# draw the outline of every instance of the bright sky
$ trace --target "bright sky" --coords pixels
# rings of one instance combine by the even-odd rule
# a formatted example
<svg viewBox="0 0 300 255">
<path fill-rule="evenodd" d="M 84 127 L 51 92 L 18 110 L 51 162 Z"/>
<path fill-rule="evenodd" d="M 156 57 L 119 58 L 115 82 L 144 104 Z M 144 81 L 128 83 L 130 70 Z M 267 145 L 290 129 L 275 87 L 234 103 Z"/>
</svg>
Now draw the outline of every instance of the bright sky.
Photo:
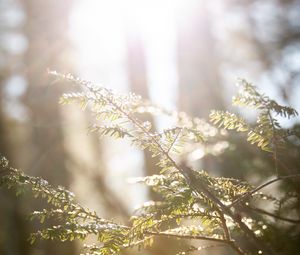
<svg viewBox="0 0 300 255">
<path fill-rule="evenodd" d="M 164 1 L 130 0 L 126 1 L 118 0 L 86 0 L 84 1 L 78 1 L 71 18 L 71 34 L 76 46 L 76 52 L 80 60 L 80 64 L 79 69 L 80 75 L 91 80 L 96 80 L 107 86 L 121 90 L 126 91 L 127 87 L 126 60 L 127 49 L 126 48 L 126 35 L 132 33 L 137 34 L 144 43 L 145 47 L 147 62 L 150 93 L 153 101 L 165 104 L 169 107 L 174 106 L 176 98 L 176 87 L 177 79 L 176 75 L 175 32 L 175 15 L 179 8 L 182 8 L 183 0 Z"/>
<path fill-rule="evenodd" d="M 83 78 L 94 81 L 119 91 L 128 91 L 127 60 L 126 36 L 132 33 L 139 36 L 145 47 L 148 81 L 150 96 L 153 101 L 168 108 L 175 108 L 177 95 L 176 47 L 175 20 L 177 11 L 183 7 L 184 0 L 172 0 L 163 1 L 153 0 L 149 1 L 143 0 L 85 0 L 77 2 L 70 20 L 71 27 L 70 31 L 75 48 L 75 59 L 79 59 L 78 74 Z M 104 157 L 110 159 L 107 163 L 109 174 L 107 179 L 109 183 L 116 182 L 114 186 L 119 188 L 123 185 L 119 180 L 129 177 L 142 175 L 142 153 L 135 150 L 128 150 L 129 144 L 114 142 L 108 148 Z M 142 195 L 136 196 L 136 194 L 146 194 L 134 185 L 129 188 L 122 187 L 123 192 L 129 192 L 128 196 L 132 198 L 132 208 L 146 199 Z M 118 163 L 122 161 L 122 168 Z"/>
</svg>

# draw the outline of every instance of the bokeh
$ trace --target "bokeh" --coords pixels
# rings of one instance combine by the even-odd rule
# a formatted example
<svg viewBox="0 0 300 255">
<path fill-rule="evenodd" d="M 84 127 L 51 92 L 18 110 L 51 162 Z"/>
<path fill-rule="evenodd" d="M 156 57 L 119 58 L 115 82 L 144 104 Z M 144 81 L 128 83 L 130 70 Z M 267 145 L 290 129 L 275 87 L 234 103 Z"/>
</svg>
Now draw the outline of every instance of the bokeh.
<svg viewBox="0 0 300 255">
<path fill-rule="evenodd" d="M 236 77 L 242 77 L 253 83 L 262 91 L 279 102 L 300 109 L 300 0 L 209 0 L 48 0 L 0 0 L 0 152 L 8 158 L 14 167 L 20 168 L 29 174 L 43 177 L 56 185 L 63 185 L 75 192 L 79 201 L 104 217 L 125 221 L 135 207 L 147 199 L 154 199 L 155 195 L 144 188 L 129 183 L 129 178 L 157 173 L 156 161 L 147 153 L 132 148 L 126 141 L 116 142 L 109 139 L 100 139 L 94 134 L 87 135 L 87 129 L 93 121 L 93 116 L 74 107 L 58 105 L 60 94 L 75 89 L 64 84 L 53 84 L 47 70 L 69 73 L 121 92 L 134 92 L 170 110 L 176 109 L 207 120 L 211 109 L 231 109 L 230 102 L 235 90 Z M 29 233 L 37 226 L 27 221 L 26 216 L 33 208 L 43 206 L 27 197 L 16 198 L 11 192 L 0 190 L 0 254 L 11 255 L 80 254 L 80 243 L 68 243 L 42 242 L 32 247 L 27 241 Z M 145 116 L 158 130 L 171 124 L 168 120 Z M 170 244 L 162 243 L 153 254 L 168 254 Z M 299 119 L 281 123 L 286 126 L 296 124 Z M 201 162 L 202 155 L 195 159 Z M 247 118 L 251 119 L 251 114 L 247 114 Z M 219 174 L 223 169 L 218 167 Z M 225 175 L 232 175 L 225 171 Z"/>
</svg>

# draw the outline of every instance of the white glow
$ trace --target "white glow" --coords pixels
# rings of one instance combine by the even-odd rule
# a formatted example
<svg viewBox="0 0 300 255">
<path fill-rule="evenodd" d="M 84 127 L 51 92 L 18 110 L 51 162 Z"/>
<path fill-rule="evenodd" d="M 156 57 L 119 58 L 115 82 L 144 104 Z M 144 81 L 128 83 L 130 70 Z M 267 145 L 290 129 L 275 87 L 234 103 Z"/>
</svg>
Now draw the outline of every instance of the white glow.
<svg viewBox="0 0 300 255">
<path fill-rule="evenodd" d="M 75 58 L 78 64 L 79 74 L 84 78 L 95 81 L 100 81 L 106 84 L 113 84 L 117 83 L 121 85 L 124 84 L 124 71 L 119 64 L 125 59 L 124 42 L 124 38 L 120 16 L 118 9 L 114 8 L 114 1 L 90 0 L 85 0 L 83 1 L 78 1 L 73 11 L 70 22 L 70 28 L 71 36 L 75 50 Z"/>
<path fill-rule="evenodd" d="M 80 0 L 75 6 L 70 22 L 71 27 L 70 31 L 75 46 L 76 58 L 80 63 L 78 68 L 82 77 L 90 80 L 99 81 L 118 90 L 126 90 L 127 86 L 127 82 L 126 63 L 127 59 L 126 39 L 131 35 L 138 36 L 144 45 L 145 49 L 148 80 L 151 99 L 155 102 L 170 108 L 174 107 L 176 99 L 177 76 L 176 63 L 176 18 L 196 1 L 192 0 Z"/>
<path fill-rule="evenodd" d="M 128 36 L 137 36 L 144 44 L 146 59 L 148 85 L 152 101 L 169 108 L 174 107 L 176 99 L 177 84 L 176 55 L 176 14 L 191 0 L 78 0 L 75 6 L 70 19 L 70 32 L 74 47 L 76 63 L 78 63 L 78 70 L 77 74 L 86 79 L 102 83 L 106 86 L 121 91 L 128 91 L 127 56 L 128 52 L 127 47 L 127 42 Z M 112 153 L 104 158 L 112 158 L 108 161 L 107 165 L 109 169 L 108 180 L 112 182 L 119 189 L 121 184 L 116 182 L 115 176 L 120 176 L 121 172 L 126 173 L 130 176 L 138 176 L 143 173 L 134 173 L 132 169 L 142 170 L 142 155 L 132 150 L 125 149 L 126 153 L 122 152 L 117 153 L 120 158 L 115 162 Z M 105 147 L 114 150 L 120 149 L 120 144 L 111 144 Z M 141 200 L 142 192 L 137 192 L 133 192 L 141 194 L 134 200 Z M 114 162 L 118 165 L 110 165 Z M 118 164 L 122 161 L 122 167 Z M 132 200 L 133 205 L 137 202 Z"/>
</svg>

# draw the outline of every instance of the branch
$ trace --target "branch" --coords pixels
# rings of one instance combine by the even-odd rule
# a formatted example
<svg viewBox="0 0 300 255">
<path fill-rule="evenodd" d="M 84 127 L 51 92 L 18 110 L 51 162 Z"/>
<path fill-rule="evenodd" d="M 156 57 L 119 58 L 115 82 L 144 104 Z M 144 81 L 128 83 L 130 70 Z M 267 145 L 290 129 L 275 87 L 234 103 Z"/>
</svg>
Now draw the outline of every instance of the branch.
<svg viewBox="0 0 300 255">
<path fill-rule="evenodd" d="M 233 240 L 228 240 L 215 238 L 203 236 L 191 235 L 180 235 L 172 233 L 163 232 L 159 232 L 147 231 L 146 234 L 153 235 L 169 237 L 181 238 L 186 239 L 202 240 L 216 242 L 226 244 L 233 248 L 239 255 L 245 255 L 245 253 L 237 246 L 236 245 Z"/>
<path fill-rule="evenodd" d="M 176 254 L 179 255 L 188 254 L 193 253 L 198 251 L 198 252 L 204 249 L 206 249 L 206 250 L 210 248 L 221 247 L 223 247 L 227 245 L 228 244 L 224 244 L 220 243 L 220 244 L 207 245 L 198 247 L 192 246 L 188 249 L 182 252 Z"/>
<path fill-rule="evenodd" d="M 228 228 L 226 222 L 226 220 L 223 213 L 218 209 L 216 209 L 218 213 L 220 216 L 221 221 L 222 225 L 222 226 L 226 240 L 231 240 L 231 236 Z"/>
<path fill-rule="evenodd" d="M 170 146 L 166 152 L 168 155 L 169 153 L 177 140 L 179 136 L 182 131 L 182 129 L 180 129 L 178 133 L 177 132 L 176 136 Z"/>
<path fill-rule="evenodd" d="M 173 233 L 163 232 L 146 231 L 145 233 L 149 235 L 155 235 L 159 236 L 172 237 L 186 239 L 190 239 L 203 240 L 208 241 L 219 242 L 228 244 L 232 242 L 233 241 L 228 240 L 215 238 L 203 236 L 191 235 L 182 235 Z"/>
<path fill-rule="evenodd" d="M 195 191 L 199 194 L 204 194 L 204 196 L 211 200 L 214 203 L 219 206 L 219 208 L 222 212 L 222 213 L 227 215 L 232 218 L 232 219 L 240 228 L 246 235 L 252 239 L 253 243 L 259 250 L 263 250 L 266 254 L 271 254 L 269 255 L 275 254 L 271 248 L 270 248 L 264 243 L 260 240 L 258 238 L 250 228 L 243 222 L 241 220 L 239 216 L 231 211 L 229 207 L 225 205 L 211 192 L 206 188 L 204 184 L 198 181 L 194 175 L 192 170 L 184 164 L 182 164 L 181 167 L 183 170 L 180 171 L 183 172 L 183 173 L 188 182 L 188 184 L 191 188 L 191 189 Z"/>
<path fill-rule="evenodd" d="M 99 96 L 113 107 L 117 111 L 131 122 L 147 136 L 148 136 L 149 142 L 151 142 L 161 154 L 165 156 L 172 166 L 178 170 L 184 177 L 188 186 L 194 191 L 200 195 L 203 194 L 207 198 L 213 202 L 222 212 L 232 218 L 240 228 L 246 235 L 252 239 L 253 243 L 258 249 L 263 251 L 267 254 L 273 255 L 274 253 L 271 248 L 259 240 L 252 230 L 244 223 L 241 220 L 236 214 L 231 211 L 229 207 L 225 206 L 220 200 L 220 199 L 207 189 L 206 185 L 200 182 L 198 182 L 191 169 L 184 165 L 178 165 L 176 162 L 163 147 L 160 142 L 155 135 L 144 127 L 142 123 L 129 112 L 122 108 L 123 107 L 113 100 L 113 96 L 111 92 L 107 90 L 105 90 L 109 95 L 104 95 L 98 94 L 97 90 L 92 88 L 89 83 L 79 81 L 71 77 L 70 80 L 72 80 L 76 83 L 83 85 L 87 84 L 86 88 L 96 96 L 94 100 L 99 101 Z M 192 236 L 188 236 L 187 238 L 196 239 Z M 213 239 L 215 242 L 221 239 Z M 165 233 L 167 235 L 171 234 Z"/>
<path fill-rule="evenodd" d="M 275 170 L 277 175 L 279 175 L 278 168 L 278 161 L 277 163 L 278 157 L 277 159 L 278 151 L 277 144 L 276 133 L 276 129 L 274 123 L 274 121 L 271 114 L 269 108 L 268 111 L 268 115 L 271 122 L 271 124 L 273 131 L 273 135 L 272 139 L 274 146 L 274 150 L 273 154 L 274 164 Z"/>
<path fill-rule="evenodd" d="M 277 219 L 280 220 L 296 224 L 300 224 L 300 220 L 293 219 L 282 217 L 282 216 L 271 213 L 259 208 L 256 208 L 248 206 L 247 208 L 248 208 L 259 213 L 264 214 Z"/>
<path fill-rule="evenodd" d="M 233 201 L 228 207 L 230 208 L 241 202 L 258 191 L 271 184 L 278 181 L 291 178 L 295 178 L 300 177 L 300 174 L 293 174 L 295 175 L 290 175 L 278 177 L 267 182 L 257 187 L 251 191 L 245 193 L 240 197 Z"/>
<path fill-rule="evenodd" d="M 221 210 L 217 209 L 215 210 L 217 210 L 219 215 L 220 215 L 221 223 L 222 221 L 222 226 L 226 240 L 227 240 L 232 243 L 228 244 L 240 255 L 245 255 L 245 254 L 242 250 L 231 238 L 230 232 L 227 226 L 225 217 Z"/>
</svg>

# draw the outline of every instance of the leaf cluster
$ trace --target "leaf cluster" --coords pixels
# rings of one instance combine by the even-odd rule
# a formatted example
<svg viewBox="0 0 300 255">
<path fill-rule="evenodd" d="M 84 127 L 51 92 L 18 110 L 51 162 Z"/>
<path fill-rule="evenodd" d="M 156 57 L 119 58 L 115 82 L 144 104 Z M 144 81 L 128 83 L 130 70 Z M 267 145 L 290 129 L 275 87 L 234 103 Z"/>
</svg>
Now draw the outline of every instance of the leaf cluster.
<svg viewBox="0 0 300 255">
<path fill-rule="evenodd" d="M 265 95 L 258 92 L 256 87 L 244 80 L 239 81 L 240 90 L 236 96 L 232 100 L 233 105 L 256 109 L 258 113 L 255 125 L 249 125 L 245 120 L 245 119 L 233 113 L 226 111 L 212 111 L 210 115 L 211 121 L 219 126 L 229 130 L 234 130 L 247 133 L 247 139 L 251 144 L 255 144 L 264 151 L 272 152 L 276 151 L 282 147 L 286 139 L 295 133 L 290 130 L 285 130 L 281 128 L 281 126 L 276 118 L 276 114 L 286 118 L 290 118 L 298 115 L 298 112 L 294 109 L 290 107 L 280 105 L 276 102 Z"/>
<path fill-rule="evenodd" d="M 83 92 L 67 93 L 60 98 L 60 103 L 64 105 L 74 103 L 78 104 L 80 108 L 90 110 L 95 118 L 95 123 L 91 123 L 89 131 L 114 138 L 127 139 L 135 146 L 143 150 L 148 150 L 153 157 L 158 157 L 159 174 L 135 179 L 137 183 L 142 183 L 160 195 L 160 200 L 146 202 L 137 208 L 130 219 L 130 223 L 126 226 L 102 218 L 77 203 L 72 193 L 61 187 L 54 187 L 38 177 L 31 177 L 18 170 L 11 168 L 5 159 L 1 158 L 1 185 L 10 188 L 15 188 L 17 193 L 22 193 L 28 186 L 34 197 L 40 197 L 46 200 L 52 207 L 31 213 L 31 219 L 38 219 L 42 225 L 50 219 L 55 219 L 59 224 L 44 228 L 31 235 L 32 243 L 37 239 L 55 239 L 63 241 L 77 239 L 86 240 L 89 235 L 97 236 L 98 243 L 85 245 L 86 253 L 102 255 L 115 254 L 126 248 L 151 246 L 157 235 L 183 240 L 187 239 L 205 240 L 215 244 L 230 247 L 238 254 L 247 254 L 242 249 L 242 245 L 232 237 L 242 233 L 249 239 L 249 243 L 255 247 L 255 253 L 262 251 L 266 254 L 274 254 L 271 248 L 261 240 L 268 225 L 261 216 L 255 217 L 249 211 L 257 202 L 266 200 L 280 204 L 281 200 L 259 193 L 260 189 L 272 183 L 271 182 L 256 188 L 244 181 L 232 178 L 216 177 L 203 170 L 192 170 L 184 160 L 177 160 L 185 153 L 185 148 L 191 144 L 195 146 L 202 146 L 219 132 L 206 121 L 190 117 L 183 113 L 171 112 L 153 105 L 134 94 L 124 95 L 69 75 L 63 75 L 53 72 L 54 77 L 81 86 Z M 233 104 L 255 108 L 259 112 L 255 126 L 250 124 L 239 116 L 228 112 L 214 111 L 210 114 L 212 122 L 226 129 L 247 133 L 247 140 L 264 150 L 275 153 L 292 133 L 282 129 L 273 113 L 288 117 L 297 115 L 296 111 L 291 108 L 280 105 L 257 91 L 255 87 L 245 81 L 241 81 L 241 92 L 233 99 Z M 154 115 L 159 114 L 173 117 L 175 125 L 160 132 L 153 131 L 151 123 L 142 121 L 138 116 L 143 111 Z M 187 251 L 194 252 L 202 248 L 193 246 Z"/>
</svg>

